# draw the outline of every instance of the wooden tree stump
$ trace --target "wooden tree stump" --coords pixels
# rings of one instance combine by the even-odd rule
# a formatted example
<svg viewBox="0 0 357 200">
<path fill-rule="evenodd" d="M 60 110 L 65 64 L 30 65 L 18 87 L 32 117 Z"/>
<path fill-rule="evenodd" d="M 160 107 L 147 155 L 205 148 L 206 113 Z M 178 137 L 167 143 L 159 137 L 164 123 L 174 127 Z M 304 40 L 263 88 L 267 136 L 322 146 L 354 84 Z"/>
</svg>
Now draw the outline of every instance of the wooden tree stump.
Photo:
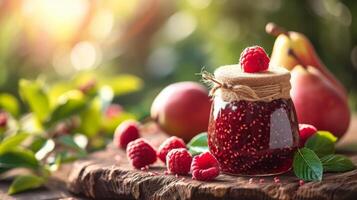
<svg viewBox="0 0 357 200">
<path fill-rule="evenodd" d="M 253 177 L 231 176 L 222 174 L 213 181 L 209 182 L 204 182 L 192 180 L 190 176 L 183 176 L 165 175 L 164 172 L 166 168 L 162 162 L 158 161 L 147 171 L 136 170 L 131 167 L 127 160 L 125 152 L 110 146 L 104 151 L 95 153 L 86 160 L 76 162 L 69 177 L 68 187 L 71 192 L 83 195 L 87 197 L 99 199 L 160 199 L 164 200 L 169 199 L 193 199 L 197 200 L 220 199 L 242 199 L 247 200 L 251 199 L 282 200 L 302 199 L 311 200 L 323 200 L 332 199 L 345 200 L 349 199 L 354 200 L 357 198 L 357 170 L 344 173 L 326 173 L 321 182 L 308 182 L 301 186 L 299 184 L 299 179 L 292 174 L 292 172 L 279 176 L 281 183 L 274 183 L 274 177 Z M 144 129 L 145 137 L 152 142 L 154 146 L 158 146 L 167 136 L 154 129 Z M 351 155 L 351 158 L 357 166 L 357 155 Z"/>
</svg>

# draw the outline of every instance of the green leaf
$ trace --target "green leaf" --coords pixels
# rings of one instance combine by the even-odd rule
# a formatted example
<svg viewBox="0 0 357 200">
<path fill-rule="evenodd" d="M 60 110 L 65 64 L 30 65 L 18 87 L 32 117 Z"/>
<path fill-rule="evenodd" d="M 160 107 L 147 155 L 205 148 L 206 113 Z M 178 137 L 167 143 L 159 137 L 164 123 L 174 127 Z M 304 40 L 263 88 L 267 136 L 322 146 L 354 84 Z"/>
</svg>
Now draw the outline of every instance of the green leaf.
<svg viewBox="0 0 357 200">
<path fill-rule="evenodd" d="M 37 159 L 35 157 L 32 151 L 20 148 L 17 148 L 5 153 L 2 155 L 0 155 L 0 171 L 5 171 L 14 168 L 21 167 L 25 168 L 36 169 L 39 167 L 39 163 Z"/>
<path fill-rule="evenodd" d="M 78 153 L 82 156 L 85 156 L 86 154 L 86 153 L 85 149 L 81 148 L 75 141 L 73 137 L 68 135 L 63 135 L 65 136 L 61 136 L 58 138 L 58 142 L 65 146 L 66 146 L 75 150 L 79 152 Z"/>
<path fill-rule="evenodd" d="M 50 102 L 50 106 L 51 104 L 53 108 L 57 103 L 58 99 L 62 94 L 63 94 L 71 90 L 75 89 L 72 83 L 67 81 L 59 81 L 61 82 L 57 82 L 51 85 L 50 90 L 48 91 L 48 95 Z"/>
<path fill-rule="evenodd" d="M 143 85 L 143 83 L 141 79 L 135 76 L 127 74 L 122 74 L 124 75 L 119 75 L 113 78 L 107 79 L 109 80 L 104 80 L 104 84 L 107 85 L 108 85 L 113 89 L 114 93 L 116 96 L 125 94 L 137 91 L 141 89 Z"/>
<path fill-rule="evenodd" d="M 101 107 L 99 99 L 94 99 L 88 107 L 80 114 L 81 120 L 80 126 L 79 128 L 80 132 L 90 137 L 98 133 L 101 125 L 101 118 L 102 114 L 101 111 Z"/>
<path fill-rule="evenodd" d="M 71 90 L 59 97 L 58 103 L 56 107 L 54 109 L 49 120 L 48 124 L 52 124 L 58 121 L 69 117 L 75 114 L 77 114 L 83 109 L 86 107 L 86 103 L 87 101 L 84 96 L 80 91 L 76 90 Z"/>
<path fill-rule="evenodd" d="M 320 158 L 326 155 L 333 154 L 335 151 L 335 143 L 337 139 L 333 134 L 327 131 L 318 131 L 318 132 L 308 139 L 306 143 L 305 142 L 305 147 L 306 147 L 314 151 Z"/>
<path fill-rule="evenodd" d="M 17 116 L 19 113 L 19 103 L 18 101 L 13 95 L 5 93 L 1 93 L 3 94 L 0 94 L 0 108 L 10 113 L 14 116 Z"/>
<path fill-rule="evenodd" d="M 45 137 L 39 136 L 35 136 L 34 138 L 33 136 L 31 143 L 29 147 L 30 150 L 36 153 L 38 151 L 46 144 L 47 140 Z"/>
<path fill-rule="evenodd" d="M 201 133 L 192 138 L 188 144 L 186 145 L 191 146 L 208 146 L 208 137 L 206 132 L 202 132 L 204 133 Z"/>
<path fill-rule="evenodd" d="M 317 181 L 315 180 L 321 181 L 322 179 L 323 171 L 323 167 L 321 162 L 318 156 L 311 150 L 305 147 L 304 148 L 298 149 L 296 153 L 295 154 L 293 164 L 293 169 L 296 176 L 304 180 L 309 181 Z"/>
<path fill-rule="evenodd" d="M 42 87 L 39 83 L 34 81 L 30 81 L 22 79 L 19 83 L 19 92 L 24 102 L 28 104 L 30 108 L 30 109 L 36 116 L 39 120 L 44 121 L 48 116 L 50 111 L 50 107 L 48 98 L 46 93 Z"/>
<path fill-rule="evenodd" d="M 189 147 L 189 150 L 192 155 L 196 155 L 201 153 L 206 152 L 209 150 L 208 145 L 208 139 L 207 134 L 208 133 L 205 132 L 201 133 L 192 138 L 190 142 L 186 145 Z"/>
<path fill-rule="evenodd" d="M 8 190 L 8 194 L 12 195 L 13 194 L 21 192 L 28 190 L 37 188 L 41 186 L 45 183 L 45 179 L 44 179 L 41 177 L 33 175 L 20 175 L 22 176 L 17 176 L 10 186 Z"/>
<path fill-rule="evenodd" d="M 24 115 L 23 115 L 18 122 L 19 122 L 19 127 L 21 127 L 21 130 L 28 133 L 32 135 L 37 135 L 40 133 L 44 132 L 43 124 L 39 120 L 33 113 L 29 113 Z"/>
<path fill-rule="evenodd" d="M 342 155 L 337 155 L 331 154 L 321 158 L 321 163 L 322 161 L 323 167 L 325 172 L 343 172 L 352 170 L 356 168 L 352 161 L 347 157 Z"/>
<path fill-rule="evenodd" d="M 208 145 L 207 147 L 199 146 L 195 147 L 197 146 L 191 146 L 190 148 L 189 146 L 189 151 L 194 157 L 194 155 L 198 155 L 205 152 L 209 151 Z"/>
<path fill-rule="evenodd" d="M 25 140 L 25 139 L 30 135 L 26 133 L 19 133 L 15 135 L 12 135 L 4 139 L 0 144 L 0 155 L 4 154 L 4 153 L 9 151 L 15 148 Z"/>
</svg>

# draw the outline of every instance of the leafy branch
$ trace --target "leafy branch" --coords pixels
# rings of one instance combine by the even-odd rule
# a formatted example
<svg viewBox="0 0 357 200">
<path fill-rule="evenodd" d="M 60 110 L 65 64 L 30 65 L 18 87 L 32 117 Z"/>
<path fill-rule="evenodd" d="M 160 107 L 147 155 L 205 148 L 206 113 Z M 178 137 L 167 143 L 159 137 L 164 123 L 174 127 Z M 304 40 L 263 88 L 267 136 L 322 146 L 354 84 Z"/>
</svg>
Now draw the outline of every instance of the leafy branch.
<svg viewBox="0 0 357 200">
<path fill-rule="evenodd" d="M 334 135 L 327 131 L 319 131 L 308 139 L 305 144 L 305 147 L 298 149 L 296 153 L 295 153 L 293 165 L 295 175 L 300 178 L 307 181 L 321 181 L 323 176 L 323 172 L 342 172 L 349 171 L 355 169 L 355 166 L 349 158 L 345 156 L 335 154 L 335 143 L 337 139 Z"/>
<path fill-rule="evenodd" d="M 19 80 L 19 99 L 10 94 L 4 93 L 0 94 L 0 175 L 21 168 L 26 168 L 27 173 L 16 175 L 7 193 L 12 194 L 43 186 L 54 171 L 58 170 L 62 164 L 87 156 L 87 152 L 104 147 L 117 125 L 122 121 L 136 116 L 124 111 L 118 112 L 111 112 L 110 116 L 106 115 L 107 110 L 111 108 L 112 101 L 115 96 L 137 91 L 143 85 L 139 78 L 129 75 L 120 75 L 112 77 L 86 73 L 78 75 L 66 83 L 60 82 L 51 85 L 41 80 Z M 20 102 L 27 107 L 20 108 Z"/>
</svg>

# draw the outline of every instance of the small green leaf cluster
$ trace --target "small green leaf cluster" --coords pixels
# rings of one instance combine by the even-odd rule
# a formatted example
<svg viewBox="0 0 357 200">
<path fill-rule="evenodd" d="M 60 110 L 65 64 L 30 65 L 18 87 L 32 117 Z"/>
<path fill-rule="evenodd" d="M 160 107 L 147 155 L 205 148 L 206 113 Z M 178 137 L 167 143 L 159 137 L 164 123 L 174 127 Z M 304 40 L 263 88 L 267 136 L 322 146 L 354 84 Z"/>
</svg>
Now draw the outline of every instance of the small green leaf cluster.
<svg viewBox="0 0 357 200">
<path fill-rule="evenodd" d="M 206 132 L 202 132 L 204 133 L 201 133 L 192 138 L 188 144 L 187 145 L 188 148 L 190 153 L 194 156 L 195 155 L 201 154 L 201 153 L 209 151 L 208 144 L 208 137 Z"/>
<path fill-rule="evenodd" d="M 335 154 L 335 143 L 337 139 L 334 135 L 327 131 L 319 131 L 308 139 L 303 148 L 298 149 L 295 154 L 293 164 L 293 168 L 295 175 L 303 180 L 308 181 L 321 181 L 323 177 L 323 172 L 342 172 L 349 171 L 355 169 L 355 166 L 349 158 L 343 155 Z"/>
<path fill-rule="evenodd" d="M 80 74 L 65 82 L 57 82 L 50 84 L 41 79 L 32 81 L 23 79 L 19 82 L 19 98 L 7 93 L 0 93 L 0 112 L 5 112 L 8 117 L 6 127 L 0 127 L 0 175 L 16 169 L 24 168 L 26 173 L 17 175 L 9 188 L 8 193 L 13 194 L 27 190 L 40 187 L 45 184 L 52 172 L 58 170 L 60 165 L 86 156 L 87 152 L 104 147 L 112 136 L 114 130 L 119 123 L 127 119 L 135 119 L 135 115 L 122 110 L 119 115 L 109 116 L 105 114 L 107 109 L 112 103 L 114 97 L 137 91 L 142 87 L 142 81 L 137 77 L 130 75 L 107 76 L 91 73 Z"/>
</svg>

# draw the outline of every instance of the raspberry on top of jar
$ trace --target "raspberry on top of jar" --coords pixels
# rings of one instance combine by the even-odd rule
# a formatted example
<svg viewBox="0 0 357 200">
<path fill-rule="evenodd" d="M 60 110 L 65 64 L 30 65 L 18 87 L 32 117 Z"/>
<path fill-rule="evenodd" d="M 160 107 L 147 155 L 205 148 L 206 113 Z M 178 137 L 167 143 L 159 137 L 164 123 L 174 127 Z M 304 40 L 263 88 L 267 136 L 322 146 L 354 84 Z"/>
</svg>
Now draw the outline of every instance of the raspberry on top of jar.
<svg viewBox="0 0 357 200">
<path fill-rule="evenodd" d="M 252 60 L 248 61 L 241 58 L 242 62 L 248 65 L 243 68 L 240 64 L 223 66 L 217 69 L 212 77 L 208 79 L 215 83 L 211 93 L 213 101 L 208 131 L 209 143 L 210 150 L 220 163 L 223 172 L 232 174 L 255 175 L 267 175 L 283 173 L 290 170 L 292 164 L 294 152 L 298 145 L 298 125 L 293 103 L 290 98 L 290 73 L 286 69 L 279 67 L 270 67 L 265 69 L 266 62 L 266 58 L 261 58 L 262 53 L 261 50 L 257 50 L 252 53 L 258 55 L 248 56 L 242 53 L 247 59 L 262 59 L 257 61 Z M 246 72 L 248 66 L 253 64 L 262 66 L 255 67 L 262 70 L 253 72 Z"/>
</svg>

